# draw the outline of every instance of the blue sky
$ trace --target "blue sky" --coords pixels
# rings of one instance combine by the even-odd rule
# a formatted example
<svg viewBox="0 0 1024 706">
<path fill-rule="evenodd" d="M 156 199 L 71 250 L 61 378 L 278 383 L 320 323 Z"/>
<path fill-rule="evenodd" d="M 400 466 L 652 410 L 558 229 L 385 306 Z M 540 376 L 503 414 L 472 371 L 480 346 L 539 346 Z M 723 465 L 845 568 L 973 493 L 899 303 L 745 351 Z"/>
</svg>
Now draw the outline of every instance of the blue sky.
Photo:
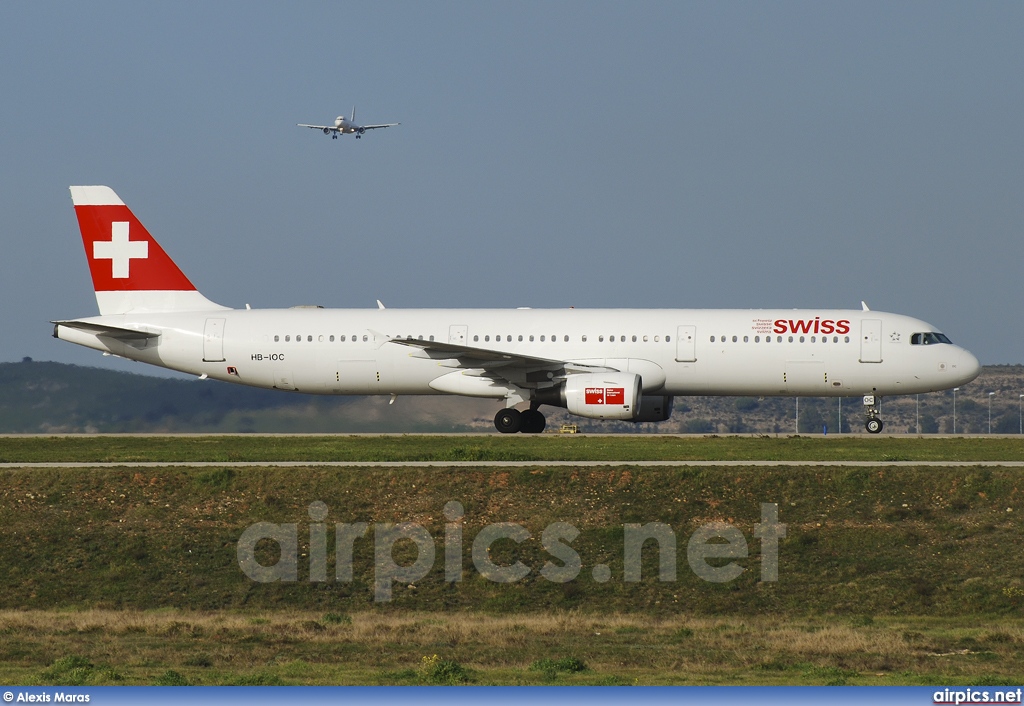
<svg viewBox="0 0 1024 706">
<path fill-rule="evenodd" d="M 4 216 L 0 285 L 3 304 L 0 362 L 32 358 L 155 372 L 50 338 L 50 319 L 94 315 L 96 308 L 67 186 L 102 183 L 114 188 L 205 295 L 223 305 L 373 307 L 378 297 L 390 307 L 860 307 L 900 312 L 927 320 L 988 363 L 1024 363 L 1021 329 L 1024 261 L 1024 3 L 711 2 L 59 3 L 0 3 L 0 211 Z M 335 141 L 295 124 L 329 122 L 355 105 L 360 122 L 402 122 L 399 127 Z"/>
</svg>

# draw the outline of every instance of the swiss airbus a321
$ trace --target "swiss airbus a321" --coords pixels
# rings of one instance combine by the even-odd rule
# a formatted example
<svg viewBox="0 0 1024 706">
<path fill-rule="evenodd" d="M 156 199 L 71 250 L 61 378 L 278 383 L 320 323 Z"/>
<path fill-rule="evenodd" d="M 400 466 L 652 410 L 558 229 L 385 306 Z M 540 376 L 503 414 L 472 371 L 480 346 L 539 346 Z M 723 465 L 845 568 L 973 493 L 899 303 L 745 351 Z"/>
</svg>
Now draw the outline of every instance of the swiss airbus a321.
<svg viewBox="0 0 1024 706">
<path fill-rule="evenodd" d="M 360 139 L 367 130 L 380 129 L 400 125 L 400 123 L 381 124 L 371 125 L 359 125 L 355 123 L 355 107 L 353 107 L 351 120 L 342 115 L 336 118 L 332 126 L 298 124 L 298 126 L 321 130 L 326 135 L 331 135 L 332 139 L 337 139 L 340 134 L 355 134 L 356 139 Z"/>
<path fill-rule="evenodd" d="M 207 378 L 265 388 L 324 395 L 458 395 L 500 400 L 494 423 L 500 433 L 540 433 L 546 425 L 541 406 L 560 407 L 585 418 L 656 422 L 670 418 L 674 396 L 701 395 L 772 396 L 865 396 L 867 432 L 879 433 L 883 425 L 876 402 L 881 396 L 931 392 L 961 386 L 979 375 L 979 361 L 929 323 L 907 316 L 870 310 L 526 309 L 328 309 L 316 306 L 275 309 L 234 309 L 214 303 L 202 295 L 112 189 L 105 186 L 73 186 L 71 192 L 96 295 L 100 316 L 54 321 L 54 336 L 98 351 Z"/>
</svg>

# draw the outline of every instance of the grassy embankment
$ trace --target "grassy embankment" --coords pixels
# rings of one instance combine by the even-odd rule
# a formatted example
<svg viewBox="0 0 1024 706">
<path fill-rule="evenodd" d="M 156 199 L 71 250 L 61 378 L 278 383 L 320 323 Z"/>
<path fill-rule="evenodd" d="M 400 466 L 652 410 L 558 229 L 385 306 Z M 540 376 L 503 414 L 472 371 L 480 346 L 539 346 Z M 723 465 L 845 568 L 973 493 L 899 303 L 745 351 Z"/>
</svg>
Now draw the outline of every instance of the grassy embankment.
<svg viewBox="0 0 1024 706">
<path fill-rule="evenodd" d="M 0 469 L 0 520 L 5 530 L 0 556 L 6 579 L 0 591 L 0 681 L 7 683 L 416 683 L 468 678 L 480 683 L 1006 683 L 1024 673 L 1024 548 L 1020 544 L 1021 476 L 1017 469 L 908 467 L 854 468 L 590 468 L 444 469 L 231 468 L 131 468 L 132 460 L 278 458 L 389 455 L 549 454 L 548 459 L 575 453 L 613 459 L 664 456 L 819 458 L 832 452 L 844 457 L 1018 459 L 1021 446 L 1000 440 L 887 440 L 717 439 L 671 440 L 541 439 L 490 446 L 491 439 L 388 437 L 354 449 L 355 439 L 50 439 L 51 454 L 40 453 L 27 439 L 0 440 L 2 460 L 125 460 L 119 469 Z M 435 540 L 436 559 L 429 573 L 412 584 L 396 583 L 391 602 L 374 602 L 373 523 L 420 523 Z M 256 584 L 239 570 L 235 549 L 243 529 L 258 521 L 298 524 L 298 581 Z M 750 556 L 734 560 L 745 571 L 731 583 L 711 584 L 696 577 L 687 561 L 686 543 L 697 528 L 710 521 L 726 521 L 742 531 Z M 328 532 L 328 581 L 309 582 L 309 505 L 316 500 L 328 505 L 327 524 L 362 521 L 372 527 L 353 547 L 353 582 L 336 581 L 333 532 Z M 624 581 L 623 523 L 667 523 L 678 540 L 676 580 L 658 581 L 658 551 L 653 542 L 645 547 L 641 581 Z M 474 567 L 470 549 L 481 528 L 496 522 L 518 522 L 532 533 L 522 544 L 499 539 L 490 556 L 499 565 L 522 561 L 532 573 L 511 585 L 486 581 Z M 538 573 L 550 556 L 541 545 L 540 534 L 551 522 L 568 522 L 581 531 L 572 543 L 584 569 L 569 583 L 550 582 Z M 761 543 L 754 533 L 762 502 L 777 503 L 788 534 L 780 543 L 779 581 L 760 582 Z M 454 499 L 464 506 L 461 582 L 445 582 L 443 506 Z M 393 556 L 404 565 L 416 558 L 411 542 L 399 542 Z M 265 542 L 259 549 L 261 563 L 273 564 L 278 548 Z M 610 581 L 594 580 L 593 566 L 609 566 Z"/>
<path fill-rule="evenodd" d="M 106 462 L 193 461 L 222 462 L 263 461 L 553 461 L 688 460 L 911 461 L 1024 461 L 1024 438 L 946 437 L 942 438 L 835 436 L 736 437 L 702 436 L 683 437 L 654 435 L 608 436 L 574 435 L 511 436 L 493 435 L 437 436 L 394 435 L 380 436 L 278 436 L 270 435 L 216 436 L 50 436 L 0 437 L 0 462 Z"/>
</svg>

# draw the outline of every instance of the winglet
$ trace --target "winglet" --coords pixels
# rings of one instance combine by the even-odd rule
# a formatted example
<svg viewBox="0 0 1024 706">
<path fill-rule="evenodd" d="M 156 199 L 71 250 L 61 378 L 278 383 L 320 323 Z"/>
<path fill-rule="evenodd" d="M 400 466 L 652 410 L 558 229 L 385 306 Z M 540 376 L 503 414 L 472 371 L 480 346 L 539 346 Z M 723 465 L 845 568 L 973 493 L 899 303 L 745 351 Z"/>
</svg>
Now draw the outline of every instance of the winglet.
<svg viewBox="0 0 1024 706">
<path fill-rule="evenodd" d="M 867 304 L 862 300 L 861 303 L 863 312 L 864 311 L 870 311 L 870 310 Z"/>
<path fill-rule="evenodd" d="M 384 304 L 380 301 L 382 300 L 377 299 L 376 302 L 378 306 L 378 309 L 383 310 L 386 308 Z"/>
</svg>

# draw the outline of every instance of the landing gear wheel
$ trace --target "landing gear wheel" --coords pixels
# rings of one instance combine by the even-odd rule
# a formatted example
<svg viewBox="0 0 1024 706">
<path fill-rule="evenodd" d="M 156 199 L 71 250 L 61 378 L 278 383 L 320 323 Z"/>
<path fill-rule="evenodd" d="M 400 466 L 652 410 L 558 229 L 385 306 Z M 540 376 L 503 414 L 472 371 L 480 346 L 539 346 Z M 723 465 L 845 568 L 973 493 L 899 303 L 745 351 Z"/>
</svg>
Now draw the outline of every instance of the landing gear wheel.
<svg viewBox="0 0 1024 706">
<path fill-rule="evenodd" d="M 542 433 L 546 425 L 546 421 L 545 416 L 540 411 L 530 409 L 522 412 L 521 417 L 520 432 L 533 434 L 533 433 Z"/>
<path fill-rule="evenodd" d="M 501 410 L 495 415 L 494 422 L 496 429 L 502 433 L 515 433 L 519 431 L 522 425 L 522 413 L 513 408 L 507 408 Z"/>
<path fill-rule="evenodd" d="M 881 419 L 876 418 L 872 417 L 867 420 L 865 425 L 866 429 L 869 433 L 876 434 L 880 433 L 883 428 L 883 423 Z"/>
</svg>

